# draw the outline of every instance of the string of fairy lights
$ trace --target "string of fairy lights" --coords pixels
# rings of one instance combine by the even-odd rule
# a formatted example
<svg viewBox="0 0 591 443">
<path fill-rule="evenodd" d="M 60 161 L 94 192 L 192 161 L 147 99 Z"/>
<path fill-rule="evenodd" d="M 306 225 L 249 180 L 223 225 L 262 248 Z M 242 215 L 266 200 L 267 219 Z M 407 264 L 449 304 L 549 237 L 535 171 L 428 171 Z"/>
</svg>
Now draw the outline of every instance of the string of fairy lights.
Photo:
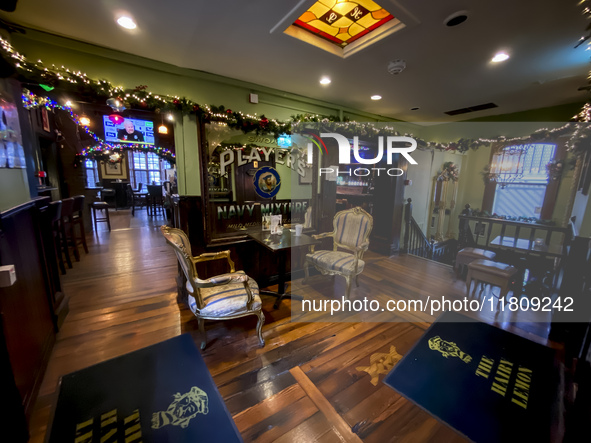
<svg viewBox="0 0 591 443">
<path fill-rule="evenodd" d="M 184 97 L 155 94 L 149 91 L 147 85 L 141 85 L 131 90 L 126 90 L 122 87 L 116 87 L 106 80 L 95 80 L 88 77 L 86 73 L 52 65 L 49 69 L 39 60 L 35 63 L 28 62 L 25 57 L 16 51 L 7 40 L 0 38 L 0 52 L 10 61 L 22 78 L 49 90 L 62 86 L 67 89 L 68 84 L 76 85 L 76 92 L 94 96 L 98 102 L 101 98 L 118 100 L 127 108 L 150 110 L 157 112 L 179 111 L 185 114 L 193 114 L 205 122 L 220 122 L 231 128 L 240 130 L 244 133 L 271 134 L 277 138 L 283 134 L 291 134 L 305 128 L 311 123 L 320 123 L 315 128 L 325 131 L 339 131 L 342 135 L 363 137 L 372 136 L 403 135 L 413 137 L 417 142 L 419 148 L 463 153 L 491 143 L 531 143 L 558 136 L 568 136 L 567 149 L 577 155 L 590 148 L 589 137 L 591 128 L 583 122 L 591 121 L 591 105 L 586 105 L 581 112 L 586 118 L 574 117 L 574 122 L 565 124 L 557 128 L 541 128 L 531 134 L 520 137 L 507 138 L 502 136 L 494 138 L 462 138 L 454 142 L 438 142 L 428 141 L 410 134 L 404 134 L 389 125 L 343 121 L 337 116 L 326 116 L 307 114 L 293 115 L 290 121 L 282 122 L 262 116 L 252 115 L 227 109 L 223 106 L 203 105 Z M 83 125 L 84 129 L 96 142 L 95 146 L 86 149 L 81 155 L 95 158 L 100 157 L 105 158 L 105 151 L 118 151 L 126 149 L 144 150 L 149 149 L 166 158 L 174 161 L 174 153 L 162 148 L 147 148 L 141 145 L 130 146 L 107 143 Z M 74 121 L 80 124 L 80 119 L 72 111 L 70 107 L 61 105 L 49 98 L 36 96 L 29 93 L 22 96 L 28 107 L 45 106 L 49 109 L 62 109 L 68 112 Z M 591 9 L 586 8 L 586 16 L 591 19 Z M 591 3 L 591 0 L 585 0 L 580 3 Z"/>
<path fill-rule="evenodd" d="M 587 41 L 586 46 L 587 46 L 586 50 L 591 50 L 591 0 L 580 0 L 578 5 L 582 7 L 582 15 L 590 22 L 586 28 L 587 34 L 581 37 L 575 46 L 575 49 Z M 579 113 L 573 117 L 573 120 L 581 122 L 591 122 L 591 103 L 587 102 Z M 589 85 L 591 86 L 591 70 L 587 77 Z M 589 89 L 587 90 L 591 90 L 591 87 Z"/>
<path fill-rule="evenodd" d="M 148 152 L 153 152 L 170 163 L 175 164 L 175 154 L 166 148 L 134 144 L 116 144 L 106 142 L 98 136 L 84 124 L 81 117 L 74 113 L 71 107 L 67 105 L 62 105 L 55 101 L 47 97 L 40 97 L 25 89 L 22 95 L 23 105 L 25 109 L 32 109 L 40 107 L 44 107 L 49 111 L 60 110 L 66 112 L 73 121 L 90 137 L 94 140 L 95 144 L 91 147 L 84 149 L 79 155 L 84 158 L 97 160 L 108 161 L 112 163 L 121 162 L 123 157 L 120 155 L 123 151 L 130 150 Z"/>
</svg>

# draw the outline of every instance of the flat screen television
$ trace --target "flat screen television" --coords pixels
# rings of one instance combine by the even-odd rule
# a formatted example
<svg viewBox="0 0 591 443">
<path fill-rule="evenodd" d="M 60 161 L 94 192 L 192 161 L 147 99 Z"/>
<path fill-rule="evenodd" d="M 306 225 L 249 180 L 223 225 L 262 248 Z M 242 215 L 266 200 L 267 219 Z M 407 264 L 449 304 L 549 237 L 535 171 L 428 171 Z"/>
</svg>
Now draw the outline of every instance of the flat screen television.
<svg viewBox="0 0 591 443">
<path fill-rule="evenodd" d="M 114 124 L 107 115 L 103 115 L 104 127 L 105 141 L 109 143 L 130 144 L 138 144 L 150 146 L 155 145 L 154 128 L 154 124 L 152 121 L 130 118 L 125 118 L 123 122 L 119 124 Z"/>
</svg>

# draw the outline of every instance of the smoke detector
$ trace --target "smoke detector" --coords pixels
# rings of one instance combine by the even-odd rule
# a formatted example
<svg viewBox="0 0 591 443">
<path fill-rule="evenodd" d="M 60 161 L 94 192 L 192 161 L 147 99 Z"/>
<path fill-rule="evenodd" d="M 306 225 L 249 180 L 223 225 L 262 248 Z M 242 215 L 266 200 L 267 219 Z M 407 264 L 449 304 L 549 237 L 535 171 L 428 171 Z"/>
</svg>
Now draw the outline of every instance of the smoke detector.
<svg viewBox="0 0 591 443">
<path fill-rule="evenodd" d="M 406 62 L 400 59 L 396 60 L 390 61 L 387 67 L 388 72 L 393 75 L 396 75 L 402 72 L 406 67 Z"/>
</svg>

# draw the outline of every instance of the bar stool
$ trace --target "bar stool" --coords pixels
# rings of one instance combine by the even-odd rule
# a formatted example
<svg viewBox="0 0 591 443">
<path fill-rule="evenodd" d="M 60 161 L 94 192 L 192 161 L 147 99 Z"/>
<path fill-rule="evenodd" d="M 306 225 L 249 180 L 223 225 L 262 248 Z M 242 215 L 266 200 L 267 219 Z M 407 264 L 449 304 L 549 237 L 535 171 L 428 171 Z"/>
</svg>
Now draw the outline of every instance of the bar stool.
<svg viewBox="0 0 591 443">
<path fill-rule="evenodd" d="M 457 276 L 460 277 L 463 273 L 464 267 L 473 261 L 478 259 L 495 261 L 496 253 L 479 248 L 467 247 L 460 250 L 457 254 L 454 266 Z"/>
<path fill-rule="evenodd" d="M 476 291 L 478 285 L 487 284 L 500 287 L 499 300 L 504 298 L 508 291 L 510 285 L 513 281 L 514 277 L 518 272 L 518 268 L 508 264 L 494 262 L 489 260 L 477 259 L 468 264 L 468 272 L 466 282 L 468 296 L 470 296 L 470 291 L 472 284 L 472 280 L 476 281 L 474 291 Z"/>
<path fill-rule="evenodd" d="M 155 216 L 158 210 L 162 215 L 164 211 L 163 204 L 163 193 L 161 185 L 148 185 L 148 216 Z"/>
<path fill-rule="evenodd" d="M 73 237 L 72 232 L 72 222 L 74 202 L 74 198 L 62 199 L 62 203 L 60 224 L 61 230 L 62 248 L 69 268 L 72 268 L 72 264 L 69 251 L 70 245 L 70 241 Z M 73 242 L 74 254 L 76 260 L 79 261 L 79 255 L 75 241 Z"/>
<path fill-rule="evenodd" d="M 52 202 L 48 203 L 47 215 L 48 219 L 51 224 L 51 227 L 53 239 L 55 253 L 57 257 L 59 267 L 62 274 L 66 274 L 66 271 L 61 250 L 62 250 L 61 235 L 61 228 L 60 224 L 61 220 L 61 215 L 62 201 L 61 200 Z"/>
<path fill-rule="evenodd" d="M 107 222 L 109 231 L 111 231 L 111 228 L 109 214 L 109 203 L 100 201 L 102 202 L 93 202 L 90 206 L 92 210 L 92 214 L 94 221 L 95 233 L 97 230 L 97 222 Z M 104 217 L 97 218 L 97 210 L 102 212 L 104 209 L 105 213 Z"/>
<path fill-rule="evenodd" d="M 139 208 L 143 205 L 147 207 L 146 203 L 147 193 L 142 192 L 143 183 L 140 182 L 137 189 L 133 189 L 129 183 L 128 186 L 128 194 L 130 199 L 132 203 L 132 216 L 136 215 L 135 214 L 136 203 Z"/>
<path fill-rule="evenodd" d="M 88 250 L 85 233 L 84 225 L 83 212 L 85 196 L 83 195 L 78 195 L 73 197 L 74 201 L 72 220 L 72 232 L 73 240 L 76 245 L 81 244 L 86 254 L 88 254 Z M 76 237 L 76 226 L 80 227 L 81 238 Z"/>
</svg>

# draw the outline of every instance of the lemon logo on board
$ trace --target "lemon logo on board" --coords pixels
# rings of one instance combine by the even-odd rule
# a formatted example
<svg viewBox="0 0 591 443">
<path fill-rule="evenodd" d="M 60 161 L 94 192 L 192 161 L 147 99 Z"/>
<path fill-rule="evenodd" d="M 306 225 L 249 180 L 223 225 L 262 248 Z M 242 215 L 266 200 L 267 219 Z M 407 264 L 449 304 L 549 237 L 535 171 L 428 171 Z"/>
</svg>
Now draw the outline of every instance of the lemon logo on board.
<svg viewBox="0 0 591 443">
<path fill-rule="evenodd" d="M 207 415 L 209 411 L 208 406 L 208 395 L 202 390 L 197 387 L 192 387 L 190 391 L 184 394 L 176 393 L 173 401 L 168 407 L 166 411 L 161 411 L 153 413 L 152 418 L 152 429 L 158 429 L 164 426 L 169 425 L 179 426 L 185 429 L 189 424 L 190 420 L 197 416 L 197 414 L 202 414 Z"/>
<path fill-rule="evenodd" d="M 459 358 L 466 363 L 469 363 L 472 359 L 471 355 L 466 354 L 460 350 L 456 343 L 443 340 L 438 335 L 429 339 L 429 348 L 440 352 L 446 358 L 450 356 Z"/>
</svg>

